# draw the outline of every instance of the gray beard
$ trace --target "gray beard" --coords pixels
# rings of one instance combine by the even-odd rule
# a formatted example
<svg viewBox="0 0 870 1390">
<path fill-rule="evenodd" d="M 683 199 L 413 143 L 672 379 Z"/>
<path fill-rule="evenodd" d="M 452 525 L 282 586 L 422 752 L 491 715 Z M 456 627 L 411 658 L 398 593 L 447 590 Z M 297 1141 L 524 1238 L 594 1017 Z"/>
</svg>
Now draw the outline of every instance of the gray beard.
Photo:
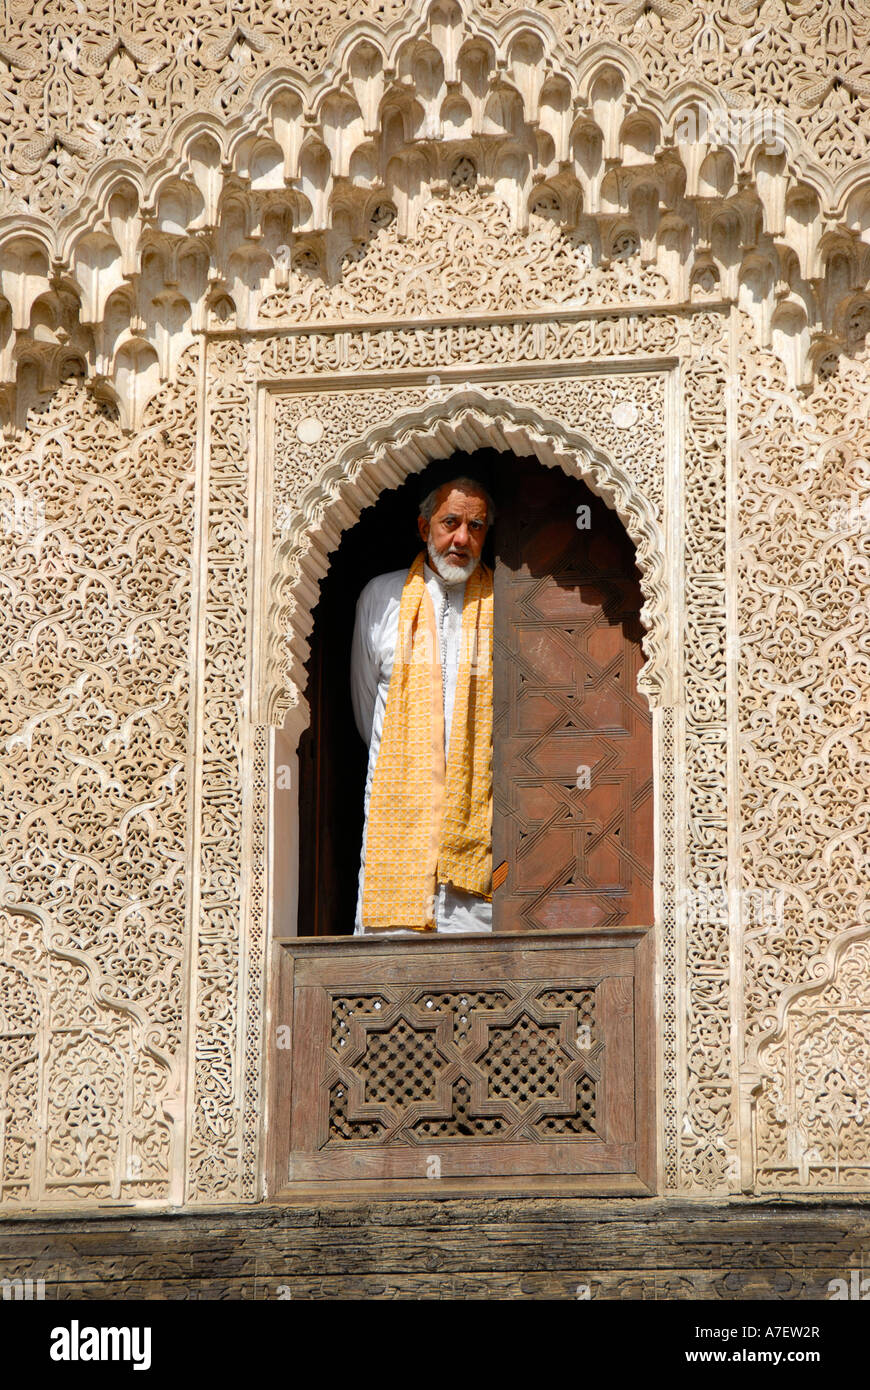
<svg viewBox="0 0 870 1390">
<path fill-rule="evenodd" d="M 447 585 L 457 585 L 468 581 L 478 564 L 477 559 L 471 559 L 464 565 L 459 565 L 451 562 L 436 551 L 431 536 L 427 543 L 427 549 L 430 566 Z"/>
</svg>

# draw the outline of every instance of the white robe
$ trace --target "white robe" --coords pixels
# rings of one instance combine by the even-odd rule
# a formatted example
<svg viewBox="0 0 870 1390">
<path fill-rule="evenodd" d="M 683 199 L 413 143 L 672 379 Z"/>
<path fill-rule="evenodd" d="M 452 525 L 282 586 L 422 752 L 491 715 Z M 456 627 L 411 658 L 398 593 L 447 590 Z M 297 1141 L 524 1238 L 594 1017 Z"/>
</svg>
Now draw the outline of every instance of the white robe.
<svg viewBox="0 0 870 1390">
<path fill-rule="evenodd" d="M 356 725 L 369 750 L 364 803 L 365 819 L 358 887 L 355 934 L 363 934 L 362 903 L 369 808 L 374 770 L 382 737 L 385 709 L 397 640 L 401 595 L 408 572 L 407 568 L 376 577 L 365 586 L 357 603 L 351 662 L 351 694 Z M 464 583 L 448 585 L 425 563 L 424 579 L 432 599 L 441 654 L 444 701 L 445 753 L 448 747 L 459 664 Z M 439 881 L 434 914 L 439 933 L 489 932 L 492 928 L 492 903 Z M 376 935 L 412 934 L 402 930 L 386 932 L 380 931 Z"/>
</svg>

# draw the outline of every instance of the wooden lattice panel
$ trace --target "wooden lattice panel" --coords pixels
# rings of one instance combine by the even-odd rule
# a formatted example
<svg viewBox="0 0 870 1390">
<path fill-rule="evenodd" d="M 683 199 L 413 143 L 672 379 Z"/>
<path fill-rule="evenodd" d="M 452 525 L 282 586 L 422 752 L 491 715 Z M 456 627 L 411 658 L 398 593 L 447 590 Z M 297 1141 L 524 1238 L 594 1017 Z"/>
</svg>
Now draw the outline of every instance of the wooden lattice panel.
<svg viewBox="0 0 870 1390">
<path fill-rule="evenodd" d="M 286 942 L 279 948 L 282 1024 L 290 1023 L 292 1048 L 277 1051 L 278 1094 L 272 1138 L 278 1185 L 319 1180 L 457 1178 L 473 1180 L 530 1175 L 579 1176 L 585 1186 L 600 1184 L 603 1190 L 646 1191 L 650 1180 L 649 935 L 639 930 L 550 938 L 474 939 L 416 938 L 400 942 L 363 939 Z"/>
</svg>

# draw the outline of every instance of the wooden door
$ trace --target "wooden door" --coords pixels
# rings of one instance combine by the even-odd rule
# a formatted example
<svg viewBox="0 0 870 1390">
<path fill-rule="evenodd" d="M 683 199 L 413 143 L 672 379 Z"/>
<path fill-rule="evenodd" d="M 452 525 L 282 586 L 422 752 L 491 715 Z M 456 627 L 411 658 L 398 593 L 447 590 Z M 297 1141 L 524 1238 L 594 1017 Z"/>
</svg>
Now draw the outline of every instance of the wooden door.
<svg viewBox="0 0 870 1390">
<path fill-rule="evenodd" d="M 493 771 L 494 930 L 499 931 L 604 930 L 620 926 L 649 926 L 653 919 L 653 798 L 651 714 L 645 698 L 637 692 L 637 675 L 642 664 L 640 610 L 642 600 L 633 547 L 618 517 L 579 480 L 530 460 L 517 462 L 502 498 L 496 526 Z"/>
</svg>

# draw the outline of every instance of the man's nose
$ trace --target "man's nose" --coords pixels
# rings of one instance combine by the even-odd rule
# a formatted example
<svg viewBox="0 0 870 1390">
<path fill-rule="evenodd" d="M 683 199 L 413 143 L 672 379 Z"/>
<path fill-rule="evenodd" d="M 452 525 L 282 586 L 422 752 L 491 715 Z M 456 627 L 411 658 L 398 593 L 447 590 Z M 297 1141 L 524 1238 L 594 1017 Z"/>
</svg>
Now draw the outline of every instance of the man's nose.
<svg viewBox="0 0 870 1390">
<path fill-rule="evenodd" d="M 469 532 L 467 526 L 463 523 L 455 531 L 453 537 L 453 544 L 457 547 L 462 549 L 467 548 L 469 540 Z"/>
</svg>

